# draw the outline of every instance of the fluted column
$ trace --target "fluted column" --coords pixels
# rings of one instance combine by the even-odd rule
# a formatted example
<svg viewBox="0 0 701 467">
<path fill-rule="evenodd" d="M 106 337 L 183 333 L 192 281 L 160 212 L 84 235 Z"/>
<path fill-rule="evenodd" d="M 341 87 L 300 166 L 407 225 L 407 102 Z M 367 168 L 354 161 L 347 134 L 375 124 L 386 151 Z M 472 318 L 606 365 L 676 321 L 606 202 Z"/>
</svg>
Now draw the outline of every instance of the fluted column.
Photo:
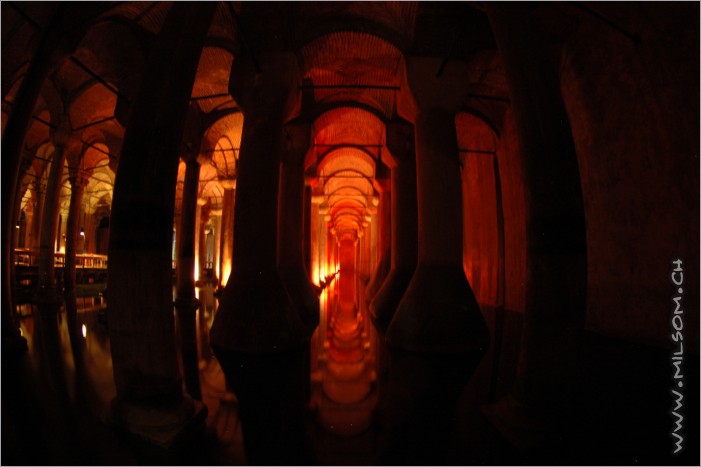
<svg viewBox="0 0 701 467">
<path fill-rule="evenodd" d="M 180 237 L 177 250 L 177 282 L 175 306 L 178 313 L 179 330 L 181 350 L 186 389 L 192 398 L 201 400 L 201 392 L 199 375 L 196 328 L 196 315 L 200 303 L 195 294 L 195 235 L 199 231 L 196 214 L 199 209 L 198 196 L 200 166 L 194 154 L 190 154 L 185 161 L 186 166 L 184 182 L 180 224 L 178 230 Z"/>
<path fill-rule="evenodd" d="M 574 401 L 569 400 L 572 390 L 575 355 L 578 335 L 584 323 L 587 275 L 587 256 L 585 222 L 578 163 L 567 114 L 562 98 L 556 66 L 550 61 L 549 49 L 526 6 L 485 4 L 506 72 L 521 150 L 526 198 L 526 269 L 524 327 L 516 378 L 510 394 L 488 411 L 489 418 L 502 434 L 519 447 L 528 448 L 550 446 L 552 440 L 562 439 L 571 423 Z"/>
<path fill-rule="evenodd" d="M 115 183 L 110 225 L 108 315 L 114 377 L 117 394 L 111 405 L 112 421 L 139 436 L 162 446 L 170 446 L 190 424 L 202 423 L 207 410 L 201 404 L 184 396 L 177 359 L 173 312 L 172 269 L 172 231 L 179 155 L 191 92 L 201 52 L 216 3 L 173 3 L 151 49 L 138 93 L 133 103 L 120 157 L 120 164 Z"/>
<path fill-rule="evenodd" d="M 417 208 L 415 154 L 413 129 L 409 123 L 396 121 L 387 123 L 386 144 L 392 160 L 391 169 L 391 197 L 392 201 L 391 214 L 392 224 L 391 259 L 392 267 L 387 278 L 370 305 L 370 311 L 374 323 L 379 332 L 384 335 L 416 269 L 418 249 L 417 222 Z"/>
<path fill-rule="evenodd" d="M 280 152 L 282 148 L 283 123 L 291 113 L 299 97 L 297 59 L 292 53 L 269 53 L 256 54 L 256 65 L 250 56 L 240 55 L 233 62 L 230 80 L 230 91 L 245 114 L 238 168 L 236 197 L 233 272 L 223 292 L 210 334 L 212 346 L 229 384 L 238 397 L 244 441 L 248 462 L 269 464 L 307 462 L 304 427 L 305 395 L 304 345 L 309 336 L 278 274 L 276 257 Z"/>
</svg>

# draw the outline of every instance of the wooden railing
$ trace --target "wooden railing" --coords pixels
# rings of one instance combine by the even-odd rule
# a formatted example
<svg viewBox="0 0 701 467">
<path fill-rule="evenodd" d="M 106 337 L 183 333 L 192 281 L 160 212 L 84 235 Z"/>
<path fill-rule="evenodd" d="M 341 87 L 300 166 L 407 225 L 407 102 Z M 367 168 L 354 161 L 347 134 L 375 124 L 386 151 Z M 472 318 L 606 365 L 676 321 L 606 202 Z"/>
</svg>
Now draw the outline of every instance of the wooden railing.
<svg viewBox="0 0 701 467">
<path fill-rule="evenodd" d="M 76 254 L 76 268 L 103 269 L 107 269 L 107 263 L 108 259 L 107 255 L 89 254 Z M 14 262 L 15 266 L 37 266 L 38 262 L 38 250 L 26 248 L 18 248 L 14 250 Z M 63 268 L 65 265 L 65 253 L 58 252 L 53 256 L 55 257 L 54 264 L 57 268 Z"/>
</svg>

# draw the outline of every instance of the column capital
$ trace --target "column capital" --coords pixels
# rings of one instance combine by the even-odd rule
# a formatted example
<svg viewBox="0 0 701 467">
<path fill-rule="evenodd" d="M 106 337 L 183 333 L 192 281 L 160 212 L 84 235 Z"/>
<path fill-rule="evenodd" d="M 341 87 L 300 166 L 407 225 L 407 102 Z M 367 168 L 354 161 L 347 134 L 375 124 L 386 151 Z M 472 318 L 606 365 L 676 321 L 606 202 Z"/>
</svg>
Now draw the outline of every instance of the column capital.
<svg viewBox="0 0 701 467">
<path fill-rule="evenodd" d="M 64 148 L 69 145 L 72 137 L 72 131 L 67 117 L 64 117 L 63 121 L 54 129 L 51 130 L 51 134 L 52 144 L 57 148 Z"/>
<path fill-rule="evenodd" d="M 256 54 L 256 61 L 249 55 L 240 55 L 235 58 L 232 64 L 229 83 L 229 90 L 246 117 L 266 116 L 272 111 L 283 111 L 287 120 L 299 112 L 301 101 L 299 87 L 301 76 L 297 59 L 292 52 L 277 52 L 267 51 Z"/>
<path fill-rule="evenodd" d="M 469 68 L 467 62 L 460 60 L 447 60 L 444 64 L 444 59 L 440 57 L 424 57 L 408 56 L 405 60 L 405 71 L 404 76 L 409 92 L 403 94 L 398 102 L 400 114 L 414 121 L 417 114 L 430 109 L 439 109 L 456 114 L 465 101 L 468 93 L 468 79 Z"/>
<path fill-rule="evenodd" d="M 408 158 L 415 159 L 415 143 L 414 128 L 412 124 L 404 120 L 397 119 L 387 122 L 386 127 L 386 146 L 388 150 L 382 153 L 382 161 L 392 169 Z"/>
<path fill-rule="evenodd" d="M 231 190 L 235 189 L 237 184 L 235 178 L 226 178 L 218 180 L 224 189 L 225 190 Z"/>
<path fill-rule="evenodd" d="M 307 122 L 295 121 L 284 124 L 284 148 L 281 152 L 281 159 L 284 164 L 291 164 L 302 165 L 304 161 L 305 156 L 309 150 L 311 139 L 311 125 Z"/>
</svg>

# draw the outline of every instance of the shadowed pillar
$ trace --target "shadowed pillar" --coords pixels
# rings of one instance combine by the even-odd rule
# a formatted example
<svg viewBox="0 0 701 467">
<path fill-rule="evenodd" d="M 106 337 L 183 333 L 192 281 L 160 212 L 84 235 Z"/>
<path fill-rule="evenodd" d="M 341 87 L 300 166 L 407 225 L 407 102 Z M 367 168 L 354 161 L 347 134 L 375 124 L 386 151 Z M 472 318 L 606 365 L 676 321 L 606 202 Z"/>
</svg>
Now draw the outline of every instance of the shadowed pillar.
<svg viewBox="0 0 701 467">
<path fill-rule="evenodd" d="M 366 305 L 370 304 L 372 300 L 383 284 L 390 270 L 391 262 L 390 235 L 391 233 L 391 203 L 390 180 L 387 173 L 387 168 L 378 163 L 376 178 L 373 182 L 374 187 L 379 191 L 379 205 L 377 215 L 379 222 L 379 236 L 378 240 L 379 260 L 376 267 L 370 261 L 372 244 L 372 235 L 366 235 L 365 242 L 367 255 L 365 259 L 370 268 L 370 273 L 372 277 L 366 289 L 365 296 Z M 369 234 L 371 229 L 367 229 Z"/>
<path fill-rule="evenodd" d="M 280 169 L 280 187 L 278 233 L 278 269 L 292 301 L 307 329 L 308 336 L 311 337 L 319 323 L 319 299 L 310 282 L 304 263 L 304 196 L 304 158 L 310 146 L 311 132 L 310 125 L 305 123 L 290 123 L 285 126 L 285 140 L 283 146 Z"/>
<path fill-rule="evenodd" d="M 526 197 L 526 270 L 524 327 L 516 379 L 510 395 L 486 411 L 491 421 L 516 447 L 525 449 L 551 446 L 551 442 L 566 435 L 565 429 L 571 425 L 572 370 L 578 335 L 584 321 L 587 274 L 587 257 L 584 213 L 578 165 L 567 114 L 562 100 L 558 73 L 526 6 L 485 4 L 507 75 L 521 149 Z"/>
<path fill-rule="evenodd" d="M 195 236 L 199 229 L 197 224 L 198 196 L 200 164 L 196 161 L 196 151 L 192 151 L 184 158 L 186 164 L 179 232 L 180 237 L 177 254 L 177 297 L 174 304 L 178 313 L 179 330 L 185 383 L 187 391 L 194 399 L 201 400 L 201 392 L 199 374 L 196 329 L 196 315 L 200 303 L 195 294 Z"/>
<path fill-rule="evenodd" d="M 244 114 L 236 193 L 235 224 L 243 227 L 235 229 L 233 271 L 222 294 L 219 307 L 210 332 L 212 347 L 230 386 L 238 396 L 244 442 L 248 463 L 255 464 L 306 463 L 312 461 L 307 456 L 304 428 L 305 400 L 305 347 L 309 334 L 291 300 L 278 273 L 276 253 L 277 237 L 279 168 L 284 121 L 292 112 L 298 98 L 298 74 L 297 61 L 293 53 L 257 53 L 255 64 L 251 57 L 240 55 L 233 61 L 230 80 L 230 90 Z"/>
<path fill-rule="evenodd" d="M 220 245 L 220 273 L 219 288 L 220 292 L 227 283 L 230 276 L 233 262 L 234 234 L 234 217 L 235 197 L 236 179 L 232 178 L 219 179 L 224 191 L 222 203 Z"/>
<path fill-rule="evenodd" d="M 83 169 L 84 150 L 88 147 L 84 146 L 80 160 L 70 161 L 69 174 L 69 180 L 71 187 L 71 195 L 66 228 L 65 262 L 64 269 L 64 294 L 66 306 L 66 313 L 69 336 L 74 355 L 81 355 L 83 341 L 79 334 L 77 312 L 76 281 L 76 256 L 79 239 L 78 223 L 80 218 L 82 202 L 85 188 L 88 183 L 89 172 Z M 81 360 L 77 357 L 76 364 Z"/>
<path fill-rule="evenodd" d="M 413 127 L 407 122 L 394 121 L 387 124 L 386 144 L 390 152 L 391 182 L 391 196 L 392 202 L 391 215 L 392 249 L 391 258 L 392 268 L 383 285 L 371 303 L 370 312 L 374 323 L 379 332 L 384 335 L 413 275 L 417 262 L 417 211 L 415 153 Z"/>
<path fill-rule="evenodd" d="M 44 328 L 47 332 L 57 326 L 57 315 L 60 309 L 63 299 L 57 288 L 55 273 L 55 247 L 58 230 L 58 220 L 60 205 L 60 194 L 62 187 L 62 178 L 65 160 L 70 137 L 70 125 L 65 115 L 64 120 L 52 136 L 54 148 L 51 161 L 46 190 L 44 206 L 41 219 L 41 228 L 38 258 L 38 286 L 35 298 Z M 46 345 L 46 349 L 58 351 L 57 341 Z"/>
<path fill-rule="evenodd" d="M 459 61 L 450 61 L 442 68 L 440 59 L 408 57 L 406 63 L 406 77 L 411 95 L 404 95 L 402 105 L 414 116 L 415 132 L 418 216 L 418 264 L 410 283 L 389 326 L 386 337 L 389 354 L 387 385 L 381 395 L 386 412 L 388 435 L 382 461 L 404 463 L 449 463 L 450 441 L 453 432 L 457 400 L 488 346 L 488 331 L 462 267 L 462 196 L 455 121 L 455 115 L 467 94 L 467 65 Z"/>
<path fill-rule="evenodd" d="M 2 341 L 3 351 L 7 349 L 13 352 L 23 352 L 27 350 L 26 340 L 20 335 L 19 324 L 14 320 L 11 282 L 12 270 L 12 244 L 11 240 L 14 234 L 13 210 L 17 203 L 22 148 L 42 86 L 50 70 L 54 53 L 59 47 L 65 11 L 65 5 L 59 5 L 42 32 L 40 41 L 13 102 L 12 108 L 2 135 L 1 147 L 3 156 L 3 177 L 1 203 L 2 209 L 2 255 L 4 259 L 2 267 L 2 304 L 0 312 L 2 317 Z M 35 209 L 35 226 L 41 214 L 41 209 Z M 32 243 L 36 242 L 38 232 L 33 231 Z M 37 208 L 41 203 L 37 202 Z"/>
<path fill-rule="evenodd" d="M 42 346 L 55 390 L 63 397 L 67 397 L 63 364 L 60 357 L 60 339 L 58 327 L 58 316 L 64 299 L 57 288 L 55 272 L 55 246 L 57 233 L 63 170 L 70 139 L 70 126 L 65 115 L 64 120 L 53 135 L 54 146 L 45 197 L 45 204 L 42 214 L 38 261 L 38 285 L 35 298 L 39 314 L 38 327 L 41 331 Z"/>
<path fill-rule="evenodd" d="M 203 45 L 216 3 L 173 3 L 151 51 L 138 94 L 132 106 L 121 152 L 119 170 L 116 177 L 110 223 L 108 317 L 114 376 L 117 392 L 111 407 L 112 421 L 135 435 L 164 447 L 169 447 L 189 428 L 194 429 L 202 426 L 207 409 L 192 399 L 184 397 L 177 359 L 174 328 L 171 254 L 176 182 L 180 149 L 190 96 Z"/>
<path fill-rule="evenodd" d="M 305 268 L 304 259 L 305 244 L 304 235 L 305 188 L 304 181 L 304 158 L 310 147 L 311 129 L 309 123 L 290 123 L 285 126 L 285 139 L 283 146 L 280 169 L 280 187 L 278 217 L 278 270 L 292 303 L 297 310 L 307 330 L 306 354 L 305 363 L 306 367 L 305 396 L 308 402 L 311 398 L 311 338 L 318 326 L 320 317 L 319 298 L 312 286 Z"/>
</svg>

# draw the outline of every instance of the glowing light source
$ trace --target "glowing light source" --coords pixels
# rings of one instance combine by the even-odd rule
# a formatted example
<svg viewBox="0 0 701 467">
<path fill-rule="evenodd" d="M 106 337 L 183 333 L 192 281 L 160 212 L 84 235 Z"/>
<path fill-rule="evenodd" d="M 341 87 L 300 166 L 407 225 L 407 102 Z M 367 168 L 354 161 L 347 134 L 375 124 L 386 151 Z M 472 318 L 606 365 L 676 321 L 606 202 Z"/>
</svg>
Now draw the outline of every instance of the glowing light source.
<svg viewBox="0 0 701 467">
<path fill-rule="evenodd" d="M 81 328 L 83 338 L 86 338 L 87 333 L 87 329 L 85 324 L 83 324 Z"/>
<path fill-rule="evenodd" d="M 84 237 L 85 236 L 84 229 L 81 227 L 79 235 Z"/>
<path fill-rule="evenodd" d="M 228 281 L 229 276 L 231 272 L 231 260 L 228 259 L 224 261 L 222 274 L 221 277 L 221 286 L 225 286 Z"/>
</svg>

